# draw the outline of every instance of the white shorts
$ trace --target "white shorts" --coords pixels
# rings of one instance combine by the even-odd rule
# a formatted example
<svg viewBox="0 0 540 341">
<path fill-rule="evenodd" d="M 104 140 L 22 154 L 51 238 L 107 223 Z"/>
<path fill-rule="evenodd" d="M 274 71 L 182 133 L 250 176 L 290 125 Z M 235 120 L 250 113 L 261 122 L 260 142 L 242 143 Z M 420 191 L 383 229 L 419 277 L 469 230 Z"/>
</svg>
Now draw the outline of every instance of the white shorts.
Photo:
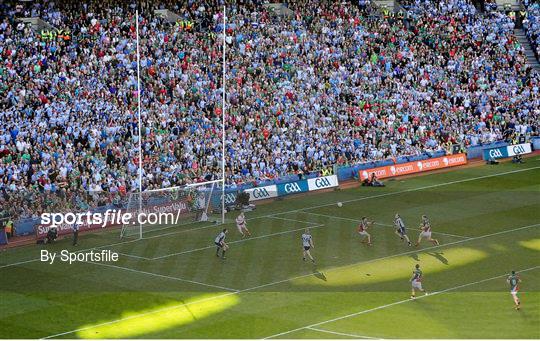
<svg viewBox="0 0 540 341">
<path fill-rule="evenodd" d="M 367 231 L 366 231 L 357 232 L 361 235 L 364 236 L 368 236 L 369 234 L 368 235 Z"/>
<path fill-rule="evenodd" d="M 509 293 L 511 293 L 512 296 L 513 294 L 513 296 L 518 294 L 518 291 L 517 290 L 513 290 Z"/>
<path fill-rule="evenodd" d="M 431 231 L 427 232 L 423 232 L 425 231 L 421 232 L 420 236 L 423 238 L 431 239 Z"/>
<path fill-rule="evenodd" d="M 245 224 L 238 225 L 237 223 L 237 227 L 240 232 L 244 232 L 243 231 L 245 228 Z"/>
<path fill-rule="evenodd" d="M 413 288 L 417 289 L 422 290 L 422 283 L 418 281 L 412 281 L 411 284 L 412 284 L 412 288 Z"/>
</svg>

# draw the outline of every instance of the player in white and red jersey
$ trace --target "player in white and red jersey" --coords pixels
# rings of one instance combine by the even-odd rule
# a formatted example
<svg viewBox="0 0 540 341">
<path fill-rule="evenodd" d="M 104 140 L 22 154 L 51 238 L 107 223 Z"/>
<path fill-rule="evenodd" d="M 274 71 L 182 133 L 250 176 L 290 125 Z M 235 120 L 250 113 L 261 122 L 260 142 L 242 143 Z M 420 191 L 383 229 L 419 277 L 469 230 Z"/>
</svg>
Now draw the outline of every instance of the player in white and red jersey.
<svg viewBox="0 0 540 341">
<path fill-rule="evenodd" d="M 439 241 L 437 239 L 433 239 L 432 237 L 431 224 L 429 220 L 426 215 L 422 215 L 422 221 L 420 227 L 421 231 L 419 235 L 418 240 L 415 246 L 418 247 L 422 239 L 425 238 L 436 245 L 440 245 Z"/>
<path fill-rule="evenodd" d="M 243 238 L 247 235 L 247 236 L 251 236 L 251 234 L 246 225 L 246 221 L 245 217 L 244 212 L 241 212 L 239 216 L 236 219 L 237 228 L 242 235 L 242 239 Z"/>
<path fill-rule="evenodd" d="M 371 236 L 367 231 L 368 227 L 372 225 L 374 223 L 368 221 L 367 217 L 362 217 L 362 219 L 359 224 L 357 230 L 357 231 L 362 238 L 363 236 L 362 243 L 365 243 L 367 240 L 367 245 L 369 246 L 373 245 L 371 243 Z"/>
</svg>

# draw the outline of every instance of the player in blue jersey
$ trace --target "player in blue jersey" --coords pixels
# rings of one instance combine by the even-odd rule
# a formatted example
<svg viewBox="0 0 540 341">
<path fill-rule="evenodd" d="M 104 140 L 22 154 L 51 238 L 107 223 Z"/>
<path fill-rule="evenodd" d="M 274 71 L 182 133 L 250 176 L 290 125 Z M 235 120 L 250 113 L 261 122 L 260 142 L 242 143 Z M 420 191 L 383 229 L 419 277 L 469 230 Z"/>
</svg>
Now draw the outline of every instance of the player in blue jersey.
<svg viewBox="0 0 540 341">
<path fill-rule="evenodd" d="M 312 237 L 308 228 L 306 228 L 305 231 L 302 235 L 303 255 L 303 260 L 306 261 L 306 256 L 308 256 L 313 263 L 315 263 L 314 259 L 311 254 L 310 251 L 311 248 L 314 248 L 314 245 Z"/>
<path fill-rule="evenodd" d="M 400 238 L 403 242 L 404 239 L 408 244 L 408 247 L 412 245 L 406 233 L 406 228 L 404 223 L 402 219 L 398 213 L 396 213 L 394 221 L 394 225 L 396 229 L 395 232 Z"/>
<path fill-rule="evenodd" d="M 422 286 L 423 273 L 422 272 L 419 264 L 416 264 L 415 268 L 413 271 L 413 275 L 411 279 L 410 280 L 412 286 L 411 299 L 415 299 L 416 295 L 415 290 L 418 290 L 425 293 L 426 296 L 428 294 Z"/>
<path fill-rule="evenodd" d="M 510 292 L 513 298 L 515 305 L 515 309 L 518 310 L 520 309 L 520 301 L 517 295 L 519 290 L 519 284 L 521 280 L 514 270 L 512 271 L 510 276 L 507 278 L 507 282 L 510 286 Z"/>
<path fill-rule="evenodd" d="M 225 241 L 226 235 L 229 229 L 225 228 L 218 234 L 218 235 L 215 239 L 215 244 L 217 247 L 216 253 L 216 257 L 220 257 L 219 254 L 220 249 L 222 251 L 221 258 L 224 259 L 226 258 L 225 255 L 226 250 L 227 252 L 228 246 Z"/>
</svg>

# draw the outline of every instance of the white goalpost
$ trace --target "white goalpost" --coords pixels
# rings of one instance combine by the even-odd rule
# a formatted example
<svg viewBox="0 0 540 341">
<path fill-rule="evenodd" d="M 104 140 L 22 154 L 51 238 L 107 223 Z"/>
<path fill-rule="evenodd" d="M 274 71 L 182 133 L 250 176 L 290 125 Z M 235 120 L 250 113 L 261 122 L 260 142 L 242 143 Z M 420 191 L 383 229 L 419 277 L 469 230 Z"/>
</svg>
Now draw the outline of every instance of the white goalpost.
<svg viewBox="0 0 540 341">
<path fill-rule="evenodd" d="M 223 47 L 222 56 L 223 60 L 222 71 L 222 130 L 221 179 L 200 183 L 196 183 L 180 186 L 154 190 L 143 190 L 142 137 L 141 96 L 140 70 L 139 12 L 137 8 L 135 15 L 136 25 L 137 75 L 137 88 L 138 100 L 137 104 L 139 164 L 138 175 L 138 192 L 130 193 L 123 209 L 131 214 L 131 221 L 127 224 L 123 224 L 120 233 L 120 238 L 134 238 L 143 239 L 144 233 L 161 230 L 199 221 L 212 221 L 218 224 L 224 223 L 226 210 L 225 205 L 225 125 L 226 99 L 226 7 L 223 5 Z M 150 214 L 161 213 L 166 215 L 170 218 L 168 222 L 150 223 L 142 223 L 140 217 Z"/>
</svg>

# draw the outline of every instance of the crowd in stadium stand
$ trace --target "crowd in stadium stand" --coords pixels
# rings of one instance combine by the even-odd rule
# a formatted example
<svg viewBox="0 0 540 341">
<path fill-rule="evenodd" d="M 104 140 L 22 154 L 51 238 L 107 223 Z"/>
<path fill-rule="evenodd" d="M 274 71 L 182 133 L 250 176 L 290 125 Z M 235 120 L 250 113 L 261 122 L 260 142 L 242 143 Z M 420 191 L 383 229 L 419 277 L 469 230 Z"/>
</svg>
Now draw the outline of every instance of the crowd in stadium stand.
<svg viewBox="0 0 540 341">
<path fill-rule="evenodd" d="M 531 44 L 536 57 L 540 63 L 540 3 L 536 1 L 523 0 L 525 6 L 527 15 L 526 19 L 523 24 L 525 30 L 528 38 Z"/>
<path fill-rule="evenodd" d="M 407 1 L 408 14 L 405 18 L 365 15 L 373 9 L 369 3 L 322 1 L 315 7 L 309 0 L 291 2 L 292 17 L 280 18 L 256 2 L 244 1 L 228 7 L 226 34 L 226 82 L 225 147 L 227 183 L 234 184 L 277 178 L 288 174 L 316 172 L 329 167 L 448 150 L 455 144 L 466 146 L 502 140 L 514 134 L 538 135 L 538 120 L 540 115 L 539 76 L 528 67 L 522 48 L 513 34 L 513 23 L 506 15 L 494 12 L 480 15 L 468 1 Z M 219 178 L 222 155 L 222 95 L 223 12 L 217 1 L 161 2 L 139 2 L 142 140 L 139 141 L 135 7 L 128 2 L 105 1 L 57 3 L 46 1 L 22 5 L 1 4 L 0 50 L 0 207 L 9 204 L 15 215 L 30 216 L 46 209 L 67 210 L 97 205 L 103 201 L 120 200 L 126 193 L 139 190 L 139 161 L 143 164 L 143 189 L 156 189 Z M 61 31 L 46 35 L 40 34 L 14 18 L 37 15 Z M 174 24 L 152 13 L 154 8 L 167 8 L 182 17 Z M 143 151 L 143 160 L 139 160 L 139 142 Z"/>
</svg>

